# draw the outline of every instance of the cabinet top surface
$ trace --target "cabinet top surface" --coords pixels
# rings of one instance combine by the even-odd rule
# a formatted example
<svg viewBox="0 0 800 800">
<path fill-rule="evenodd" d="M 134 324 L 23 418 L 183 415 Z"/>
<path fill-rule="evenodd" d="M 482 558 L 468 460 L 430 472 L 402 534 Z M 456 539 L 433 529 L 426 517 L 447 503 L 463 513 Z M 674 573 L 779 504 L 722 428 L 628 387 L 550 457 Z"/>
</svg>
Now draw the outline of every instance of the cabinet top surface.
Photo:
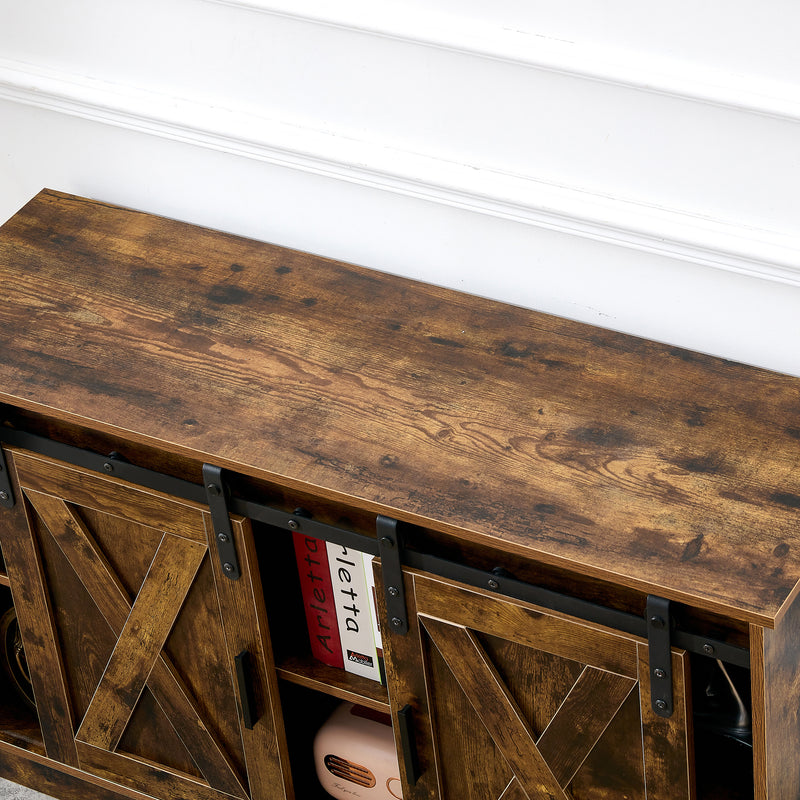
<svg viewBox="0 0 800 800">
<path fill-rule="evenodd" d="M 46 190 L 0 229 L 0 268 L 4 297 L 0 307 L 0 401 L 418 524 L 473 541 L 501 546 L 578 572 L 769 626 L 781 616 L 800 581 L 800 380 L 354 266 Z"/>
</svg>

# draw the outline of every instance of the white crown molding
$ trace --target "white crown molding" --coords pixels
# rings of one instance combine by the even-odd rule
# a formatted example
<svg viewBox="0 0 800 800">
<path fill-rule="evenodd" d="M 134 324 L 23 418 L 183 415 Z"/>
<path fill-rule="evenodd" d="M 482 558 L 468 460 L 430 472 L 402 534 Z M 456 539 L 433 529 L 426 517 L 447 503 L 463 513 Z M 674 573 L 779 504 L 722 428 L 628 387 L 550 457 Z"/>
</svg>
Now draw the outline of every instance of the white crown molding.
<svg viewBox="0 0 800 800">
<path fill-rule="evenodd" d="M 568 41 L 502 27 L 488 27 L 486 23 L 426 9 L 424 14 L 401 2 L 362 0 L 342 0 L 333 4 L 325 0 L 204 0 L 211 3 L 398 40 L 415 45 L 426 46 L 533 68 L 742 111 L 800 122 L 800 88 L 797 83 L 784 82 L 746 74 L 737 74 L 702 65 L 640 52 L 628 53 L 620 49 Z"/>
<path fill-rule="evenodd" d="M 737 273 L 800 286 L 800 236 L 745 227 L 740 224 L 590 193 L 573 187 L 550 184 L 525 175 L 508 174 L 387 147 L 379 143 L 347 137 L 231 109 L 224 109 L 165 95 L 0 59 L 0 98 L 164 138 L 479 213 Z"/>
</svg>

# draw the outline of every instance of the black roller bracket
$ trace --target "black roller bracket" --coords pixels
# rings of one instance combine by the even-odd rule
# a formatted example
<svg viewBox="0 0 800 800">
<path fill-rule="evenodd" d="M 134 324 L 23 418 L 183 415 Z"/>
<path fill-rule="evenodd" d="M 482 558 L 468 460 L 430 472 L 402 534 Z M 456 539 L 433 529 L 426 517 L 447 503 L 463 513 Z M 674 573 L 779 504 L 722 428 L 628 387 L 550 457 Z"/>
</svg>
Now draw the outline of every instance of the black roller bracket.
<svg viewBox="0 0 800 800">
<path fill-rule="evenodd" d="M 662 598 L 650 595 L 647 600 L 646 614 L 647 634 L 649 649 L 649 661 L 652 710 L 659 716 L 669 718 L 673 712 L 673 685 L 672 678 L 670 601 Z"/>
<path fill-rule="evenodd" d="M 402 541 L 399 534 L 397 520 L 379 515 L 376 521 L 377 538 L 381 565 L 388 624 L 392 632 L 402 635 L 407 634 L 409 627 L 405 596 L 402 569 Z"/>
<path fill-rule="evenodd" d="M 222 468 L 204 463 L 202 473 L 207 499 L 211 515 L 215 538 L 223 574 L 231 580 L 238 580 L 241 576 L 228 509 L 226 488 Z"/>
<path fill-rule="evenodd" d="M 2 447 L 0 447 L 0 507 L 10 509 L 14 507 L 15 503 L 14 493 L 12 489 L 10 476 Z"/>
</svg>

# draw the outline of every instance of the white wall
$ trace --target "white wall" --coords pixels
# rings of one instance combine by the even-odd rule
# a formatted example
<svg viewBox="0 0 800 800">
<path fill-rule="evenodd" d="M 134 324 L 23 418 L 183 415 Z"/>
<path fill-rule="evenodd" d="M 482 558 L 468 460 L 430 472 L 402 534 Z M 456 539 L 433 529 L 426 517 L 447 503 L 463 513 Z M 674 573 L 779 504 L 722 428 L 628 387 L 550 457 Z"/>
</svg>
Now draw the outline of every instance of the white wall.
<svg viewBox="0 0 800 800">
<path fill-rule="evenodd" d="M 427 280 L 589 322 L 800 375 L 800 50 L 796 45 L 800 6 L 788 0 L 653 4 L 634 0 L 600 3 L 595 0 L 458 0 L 113 0 L 0 0 L 0 219 L 6 218 L 45 185 Z"/>
</svg>

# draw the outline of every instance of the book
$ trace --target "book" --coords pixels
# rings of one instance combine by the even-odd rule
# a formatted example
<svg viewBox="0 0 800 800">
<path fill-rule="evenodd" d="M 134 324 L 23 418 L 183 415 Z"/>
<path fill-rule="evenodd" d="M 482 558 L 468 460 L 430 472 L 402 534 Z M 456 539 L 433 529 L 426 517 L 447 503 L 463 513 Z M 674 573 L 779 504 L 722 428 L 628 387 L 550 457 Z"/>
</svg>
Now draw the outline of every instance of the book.
<svg viewBox="0 0 800 800">
<path fill-rule="evenodd" d="M 293 535 L 294 546 L 308 631 L 312 654 L 318 660 L 330 666 L 341 668 L 344 666 L 339 627 L 326 542 L 323 540 L 308 536 L 296 531 Z"/>
<path fill-rule="evenodd" d="M 328 547 L 329 565 L 343 658 L 344 670 L 381 682 L 381 675 L 373 630 L 372 598 L 367 586 L 363 553 L 330 543 Z"/>
</svg>

